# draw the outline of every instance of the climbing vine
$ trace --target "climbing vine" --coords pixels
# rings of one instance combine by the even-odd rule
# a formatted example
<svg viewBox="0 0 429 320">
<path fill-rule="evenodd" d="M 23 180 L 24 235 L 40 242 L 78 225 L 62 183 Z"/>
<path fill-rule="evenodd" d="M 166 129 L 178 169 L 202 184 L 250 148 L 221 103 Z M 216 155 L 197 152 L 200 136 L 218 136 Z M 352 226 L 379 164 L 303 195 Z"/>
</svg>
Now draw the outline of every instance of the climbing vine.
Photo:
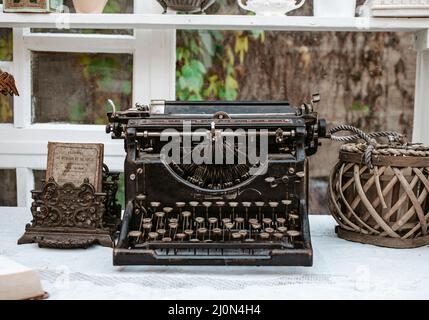
<svg viewBox="0 0 429 320">
<path fill-rule="evenodd" d="M 190 100 L 235 100 L 238 95 L 239 85 L 237 77 L 244 67 L 244 63 L 245 57 L 248 52 L 250 43 L 254 41 L 264 42 L 265 38 L 264 31 L 179 31 L 178 36 L 177 50 L 176 94 L 178 99 L 183 101 Z"/>
</svg>

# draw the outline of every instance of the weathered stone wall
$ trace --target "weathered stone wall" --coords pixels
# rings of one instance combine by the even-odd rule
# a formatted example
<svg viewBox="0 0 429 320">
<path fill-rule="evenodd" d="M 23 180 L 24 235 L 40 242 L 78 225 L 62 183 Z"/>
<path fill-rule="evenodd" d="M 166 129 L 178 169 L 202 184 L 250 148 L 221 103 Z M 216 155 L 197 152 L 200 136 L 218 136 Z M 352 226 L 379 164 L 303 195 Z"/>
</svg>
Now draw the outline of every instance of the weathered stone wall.
<svg viewBox="0 0 429 320">
<path fill-rule="evenodd" d="M 412 35 L 407 33 L 321 32 L 266 32 L 264 42 L 252 41 L 242 69 L 239 75 L 239 100 L 287 99 L 296 105 L 310 98 L 312 93 L 320 92 L 322 99 L 319 108 L 320 116 L 326 118 L 330 127 L 339 124 L 351 124 L 369 131 L 384 130 L 395 130 L 412 137 L 413 104 L 416 62 L 416 55 L 412 47 Z M 311 177 L 322 179 L 314 182 L 312 194 L 313 198 L 312 207 L 313 212 L 326 212 L 326 179 L 338 156 L 338 144 L 323 140 L 323 146 L 318 154 L 311 159 Z M 311 15 L 313 1 L 307 1 L 305 7 L 293 15 Z M 239 13 L 234 1 L 228 1 L 230 7 L 222 7 L 220 12 Z"/>
</svg>

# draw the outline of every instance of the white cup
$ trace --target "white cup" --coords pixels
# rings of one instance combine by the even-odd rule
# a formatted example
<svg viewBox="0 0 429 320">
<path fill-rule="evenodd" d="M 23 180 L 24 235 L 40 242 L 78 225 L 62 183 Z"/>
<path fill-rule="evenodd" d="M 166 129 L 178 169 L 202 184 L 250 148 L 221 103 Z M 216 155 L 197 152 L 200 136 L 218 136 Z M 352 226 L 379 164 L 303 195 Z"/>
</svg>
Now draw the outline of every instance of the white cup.
<svg viewBox="0 0 429 320">
<path fill-rule="evenodd" d="M 355 17 L 356 9 L 356 0 L 313 0 L 314 16 L 319 17 Z"/>
<path fill-rule="evenodd" d="M 263 15 L 267 16 L 276 15 L 284 15 L 289 12 L 299 8 L 305 3 L 305 0 L 247 0 L 245 5 L 245 0 L 237 0 L 240 7 L 246 10 L 254 12 L 258 15 Z"/>
</svg>

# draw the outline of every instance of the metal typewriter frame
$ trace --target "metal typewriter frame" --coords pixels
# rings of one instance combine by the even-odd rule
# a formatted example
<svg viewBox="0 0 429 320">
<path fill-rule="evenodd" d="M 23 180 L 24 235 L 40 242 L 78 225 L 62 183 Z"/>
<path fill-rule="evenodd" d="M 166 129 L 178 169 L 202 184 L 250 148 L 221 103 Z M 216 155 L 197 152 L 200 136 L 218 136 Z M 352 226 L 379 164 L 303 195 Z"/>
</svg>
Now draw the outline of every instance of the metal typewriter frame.
<svg viewBox="0 0 429 320">
<path fill-rule="evenodd" d="M 138 106 L 125 112 L 113 112 L 108 115 L 110 123 L 107 127 L 107 133 L 112 132 L 112 138 L 124 139 L 127 156 L 125 163 L 126 191 L 126 206 L 119 238 L 114 249 L 113 258 L 114 265 L 267 265 L 290 266 L 312 266 L 313 257 L 308 218 L 308 162 L 306 156 L 314 154 L 317 150 L 319 137 L 324 135 L 324 121 L 319 119 L 313 109 L 313 105 L 303 105 L 292 112 L 270 114 L 248 113 L 245 107 L 259 106 L 276 107 L 289 106 L 288 102 L 237 102 L 233 103 L 215 102 L 206 102 L 188 103 L 190 102 L 153 102 L 152 107 Z M 299 179 L 295 202 L 300 216 L 299 223 L 302 244 L 300 248 L 291 248 L 284 243 L 271 241 L 247 243 L 243 241 L 237 242 L 171 242 L 165 243 L 158 241 L 133 244 L 128 235 L 132 228 L 136 208 L 140 208 L 140 203 L 147 203 L 146 194 L 139 201 L 136 178 L 144 169 L 148 165 L 160 162 L 158 155 L 148 152 L 143 158 L 136 159 L 136 140 L 143 138 L 157 138 L 162 129 L 179 127 L 185 117 L 192 118 L 195 125 L 192 129 L 205 128 L 209 130 L 207 120 L 216 118 L 216 112 L 212 115 L 202 114 L 181 114 L 180 109 L 187 108 L 197 110 L 208 106 L 213 107 L 214 111 L 222 111 L 231 107 L 242 106 L 243 114 L 227 114 L 229 119 L 216 121 L 216 128 L 244 127 L 269 129 L 269 134 L 277 139 L 290 138 L 296 143 L 295 158 L 277 154 L 269 155 L 269 160 L 280 166 L 293 168 L 302 175 L 298 178 L 292 173 L 293 179 Z M 187 185 L 194 190 L 193 197 L 203 199 L 212 193 L 218 196 L 224 196 L 237 189 L 233 187 L 229 190 L 212 190 L 200 189 L 196 186 Z M 169 114 L 165 111 L 166 105 L 180 112 Z M 165 114 L 155 114 L 154 110 L 160 107 Z M 290 127 L 291 130 L 279 130 L 279 118 L 283 129 Z M 235 250 L 240 254 L 234 255 Z"/>
</svg>

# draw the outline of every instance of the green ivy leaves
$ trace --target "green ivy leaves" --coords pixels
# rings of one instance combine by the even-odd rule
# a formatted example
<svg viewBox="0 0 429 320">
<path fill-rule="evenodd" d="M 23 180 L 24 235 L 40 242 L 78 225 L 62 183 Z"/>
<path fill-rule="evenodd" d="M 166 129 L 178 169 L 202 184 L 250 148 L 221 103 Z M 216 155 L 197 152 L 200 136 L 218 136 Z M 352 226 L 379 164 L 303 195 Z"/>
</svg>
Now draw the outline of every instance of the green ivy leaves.
<svg viewBox="0 0 429 320">
<path fill-rule="evenodd" d="M 239 31 L 230 32 L 226 31 L 179 31 L 178 38 L 179 39 L 176 54 L 177 59 L 176 86 L 176 94 L 178 99 L 183 101 L 194 100 L 225 100 L 229 101 L 236 100 L 238 96 L 239 88 L 238 74 L 244 63 L 246 54 L 248 53 L 250 40 L 257 40 L 264 41 L 264 31 L 258 31 L 247 32 Z"/>
</svg>

